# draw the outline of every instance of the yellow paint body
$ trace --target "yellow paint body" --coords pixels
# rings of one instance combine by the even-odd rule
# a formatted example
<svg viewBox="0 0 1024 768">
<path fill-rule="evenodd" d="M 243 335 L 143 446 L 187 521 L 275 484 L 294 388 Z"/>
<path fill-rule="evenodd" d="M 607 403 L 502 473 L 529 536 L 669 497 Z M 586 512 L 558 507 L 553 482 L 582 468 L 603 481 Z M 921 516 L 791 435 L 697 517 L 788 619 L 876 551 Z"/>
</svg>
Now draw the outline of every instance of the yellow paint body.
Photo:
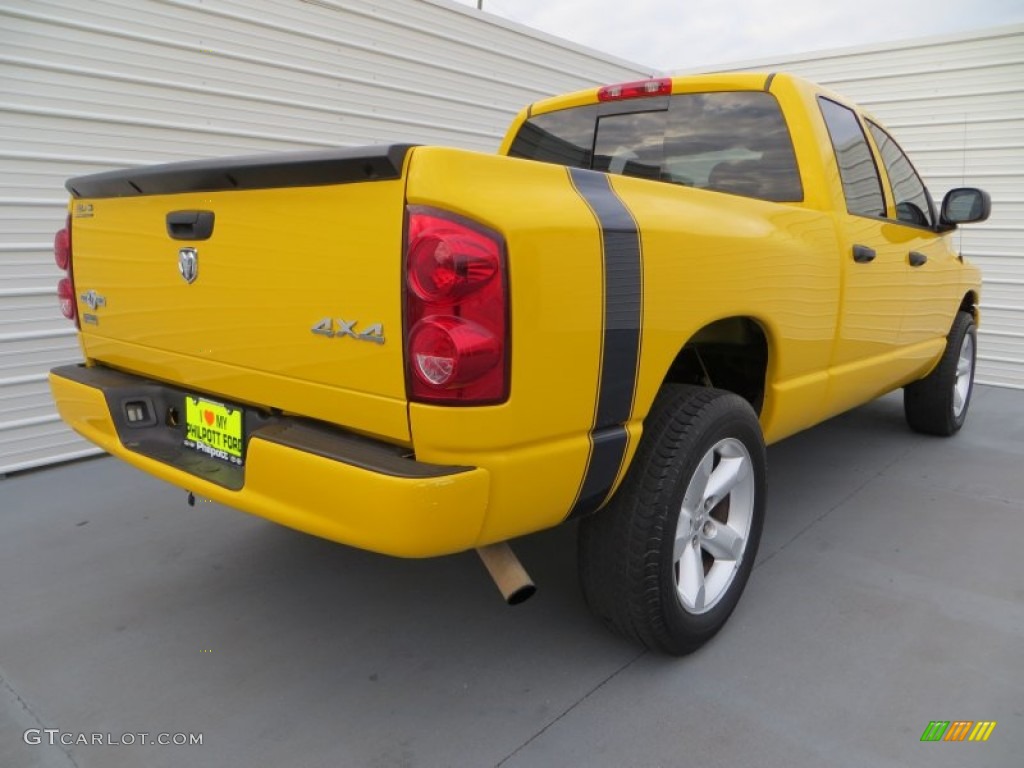
<svg viewBox="0 0 1024 768">
<path fill-rule="evenodd" d="M 92 289 L 108 298 L 104 308 L 77 307 L 99 320 L 81 325 L 85 361 L 241 404 L 313 419 L 408 449 L 421 462 L 475 468 L 434 482 L 385 476 L 254 438 L 247 453 L 244 488 L 233 492 L 134 452 L 120 442 L 101 392 L 54 375 L 50 378 L 62 417 L 87 438 L 149 473 L 205 496 L 314 534 L 376 551 L 405 556 L 432 556 L 495 542 L 555 525 L 567 518 L 588 466 L 601 360 L 603 296 L 601 234 L 593 215 L 561 166 L 504 157 L 528 111 L 523 110 L 497 156 L 425 146 L 408 152 L 401 180 L 341 185 L 90 199 L 93 216 L 72 221 L 76 294 Z M 822 89 L 781 74 L 771 82 L 792 134 L 805 195 L 801 203 L 775 203 L 623 176 L 610 176 L 612 187 L 636 220 L 642 244 L 642 345 L 626 453 L 613 493 L 634 452 L 650 407 L 679 351 L 703 328 L 725 318 L 749 318 L 765 331 L 769 354 L 761 421 L 766 440 L 771 443 L 927 374 L 941 356 L 946 334 L 964 297 L 980 294 L 979 270 L 959 260 L 947 238 L 897 223 L 848 216 L 830 141 L 815 100 Z M 458 408 L 407 402 L 402 341 L 404 205 L 431 206 L 469 218 L 505 237 L 509 272 L 511 395 L 500 405 Z M 216 211 L 215 235 L 199 245 L 201 270 L 193 285 L 177 274 L 178 245 L 163 229 L 168 210 L 203 209 Z M 673 80 L 674 93 L 764 89 L 765 75 L 723 75 Z M 316 322 L 335 316 L 383 326 L 383 345 L 310 333 Z M 530 115 L 596 102 L 595 89 L 533 104 Z M 880 254 L 872 264 L 855 264 L 849 254 L 853 242 L 869 244 Z M 927 251 L 929 263 L 913 272 L 905 261 L 908 250 Z"/>
</svg>

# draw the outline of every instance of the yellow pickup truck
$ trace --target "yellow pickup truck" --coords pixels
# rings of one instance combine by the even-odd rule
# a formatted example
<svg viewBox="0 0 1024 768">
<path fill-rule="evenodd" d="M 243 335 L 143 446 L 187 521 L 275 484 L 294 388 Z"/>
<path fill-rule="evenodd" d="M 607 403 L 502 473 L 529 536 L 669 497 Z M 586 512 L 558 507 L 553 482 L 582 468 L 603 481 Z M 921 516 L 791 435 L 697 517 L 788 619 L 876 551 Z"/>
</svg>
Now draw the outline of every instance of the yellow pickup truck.
<svg viewBox="0 0 1024 768">
<path fill-rule="evenodd" d="M 532 588 L 506 541 L 578 519 L 580 576 L 586 601 L 613 629 L 668 654 L 690 653 L 720 629 L 735 606 L 751 571 L 765 515 L 765 445 L 902 386 L 908 421 L 915 430 L 949 436 L 963 425 L 973 384 L 980 276 L 954 249 L 949 232 L 988 215 L 991 201 L 981 189 L 954 188 L 937 208 L 907 157 L 883 126 L 838 95 L 786 74 L 728 74 L 657 79 L 596 88 L 534 103 L 516 117 L 497 155 L 405 144 L 199 161 L 115 171 L 71 179 L 68 224 L 54 239 L 62 312 L 78 324 L 85 363 L 52 370 L 51 387 L 62 418 L 82 435 L 130 464 L 191 492 L 327 539 L 396 556 L 421 558 L 477 548 L 512 602 Z"/>
</svg>

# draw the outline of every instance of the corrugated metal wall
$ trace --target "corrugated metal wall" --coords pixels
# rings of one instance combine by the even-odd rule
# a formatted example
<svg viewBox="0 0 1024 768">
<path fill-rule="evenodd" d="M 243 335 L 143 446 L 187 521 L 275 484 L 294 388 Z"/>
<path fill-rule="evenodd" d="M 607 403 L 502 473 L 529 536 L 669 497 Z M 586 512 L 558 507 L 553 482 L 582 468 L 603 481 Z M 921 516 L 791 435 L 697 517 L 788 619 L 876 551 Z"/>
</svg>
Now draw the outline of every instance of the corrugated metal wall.
<svg viewBox="0 0 1024 768">
<path fill-rule="evenodd" d="M 984 32 L 918 41 L 911 43 L 804 55 L 768 61 L 744 62 L 733 69 L 779 69 L 802 75 L 846 95 L 879 117 L 909 154 L 937 200 L 952 187 L 964 185 L 984 187 L 993 198 L 993 215 L 987 223 L 962 227 L 957 237 L 963 254 L 980 265 L 984 273 L 979 350 L 978 381 L 1024 389 L 1024 25 L 1014 25 Z"/>
<path fill-rule="evenodd" d="M 91 453 L 93 449 L 62 426 L 51 406 L 44 374 L 50 367 L 79 358 L 72 330 L 56 309 L 52 233 L 61 226 L 66 198 L 62 182 L 69 176 L 131 165 L 228 154 L 394 141 L 447 144 L 489 151 L 495 148 L 509 119 L 521 105 L 552 93 L 647 75 L 646 70 L 492 18 L 446 0 L 89 0 L 5 0 L 0 8 L 0 474 Z M 744 64 L 741 68 L 779 68 L 802 74 L 850 96 L 878 115 L 908 150 L 936 195 L 966 180 L 992 192 L 995 213 L 988 223 L 963 229 L 962 250 L 986 270 L 979 380 L 1024 388 L 1024 25 L 987 33 Z"/>
<path fill-rule="evenodd" d="M 4 0 L 0 8 L 0 474 L 96 452 L 57 420 L 45 381 L 48 368 L 80 358 L 72 329 L 57 311 L 51 237 L 63 223 L 66 198 L 62 182 L 70 176 L 125 166 L 231 154 L 398 141 L 452 145 L 493 152 L 513 114 L 526 103 L 558 92 L 647 75 L 647 70 L 508 24 L 445 0 L 332 1 L 254 0 Z"/>
</svg>

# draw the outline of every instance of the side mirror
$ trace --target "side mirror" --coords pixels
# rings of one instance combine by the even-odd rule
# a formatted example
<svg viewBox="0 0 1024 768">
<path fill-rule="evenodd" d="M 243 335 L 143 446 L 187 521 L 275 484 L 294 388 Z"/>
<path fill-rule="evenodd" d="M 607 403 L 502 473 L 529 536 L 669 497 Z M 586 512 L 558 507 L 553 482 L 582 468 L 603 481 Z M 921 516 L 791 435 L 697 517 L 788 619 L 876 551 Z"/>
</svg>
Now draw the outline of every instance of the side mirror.
<svg viewBox="0 0 1024 768">
<path fill-rule="evenodd" d="M 959 224 L 979 222 L 987 220 L 991 212 L 991 200 L 989 194 L 979 188 L 956 188 L 949 191 L 944 197 L 941 208 L 941 226 L 952 228 Z"/>
</svg>

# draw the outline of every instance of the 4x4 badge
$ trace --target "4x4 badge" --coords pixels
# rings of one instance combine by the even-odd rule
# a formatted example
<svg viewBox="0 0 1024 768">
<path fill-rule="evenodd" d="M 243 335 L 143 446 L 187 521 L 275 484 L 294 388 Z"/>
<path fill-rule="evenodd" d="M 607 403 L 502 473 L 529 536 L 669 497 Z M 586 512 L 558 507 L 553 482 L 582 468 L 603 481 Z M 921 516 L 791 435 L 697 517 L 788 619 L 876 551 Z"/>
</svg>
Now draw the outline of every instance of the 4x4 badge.
<svg viewBox="0 0 1024 768">
<path fill-rule="evenodd" d="M 373 324 L 362 330 L 357 330 L 356 326 L 359 321 L 349 321 L 342 319 L 328 318 L 323 319 L 312 327 L 312 333 L 332 338 L 349 337 L 361 341 L 365 341 L 377 344 L 385 344 L 385 338 L 382 324 L 378 323 Z"/>
<path fill-rule="evenodd" d="M 178 258 L 178 269 L 183 279 L 190 284 L 196 280 L 198 273 L 198 258 L 197 249 L 190 247 L 179 249 Z"/>
</svg>

